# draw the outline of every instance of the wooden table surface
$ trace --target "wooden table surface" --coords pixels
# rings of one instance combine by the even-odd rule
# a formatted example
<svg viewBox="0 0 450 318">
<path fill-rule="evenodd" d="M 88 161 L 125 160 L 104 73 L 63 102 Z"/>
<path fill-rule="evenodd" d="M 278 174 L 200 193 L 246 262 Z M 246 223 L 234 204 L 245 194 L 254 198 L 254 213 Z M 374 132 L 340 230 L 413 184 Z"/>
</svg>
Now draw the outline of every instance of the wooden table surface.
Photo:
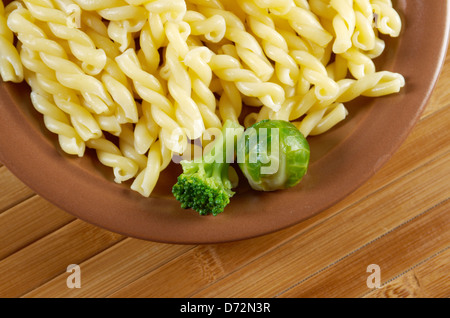
<svg viewBox="0 0 450 318">
<path fill-rule="evenodd" d="M 216 297 L 278 297 L 282 298 L 319 297 L 427 297 L 438 298 L 450 296 L 450 152 L 450 52 L 436 88 L 420 120 L 408 138 L 388 163 L 360 188 L 331 208 L 308 220 L 282 231 L 247 240 L 213 245 L 175 245 L 149 242 L 113 233 L 80 220 L 54 206 L 33 192 L 6 169 L 0 165 L 0 297 L 8 298 L 29 297 L 134 297 L 191 297 L 195 298 Z M 79 274 L 80 288 L 69 288 L 67 282 L 77 282 L 75 274 Z M 69 264 L 77 264 L 79 271 L 67 271 Z"/>
</svg>

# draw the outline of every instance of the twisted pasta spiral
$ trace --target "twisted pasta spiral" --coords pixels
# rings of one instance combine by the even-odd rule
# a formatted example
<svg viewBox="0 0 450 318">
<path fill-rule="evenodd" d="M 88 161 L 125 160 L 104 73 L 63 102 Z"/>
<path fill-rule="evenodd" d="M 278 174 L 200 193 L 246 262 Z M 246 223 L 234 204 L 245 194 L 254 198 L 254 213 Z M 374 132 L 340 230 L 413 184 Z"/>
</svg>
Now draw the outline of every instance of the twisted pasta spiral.
<svg viewBox="0 0 450 318">
<path fill-rule="evenodd" d="M 279 110 L 284 100 L 284 89 L 279 85 L 272 82 L 264 82 L 251 71 L 243 68 L 242 67 L 238 60 L 230 55 L 222 54 L 216 54 L 211 59 L 210 66 L 214 73 L 221 79 L 235 83 L 240 92 L 247 96 L 255 97 L 259 98 L 264 105 L 275 110 Z"/>
<path fill-rule="evenodd" d="M 331 0 L 330 4 L 332 8 L 336 10 L 337 13 L 333 19 L 334 32 L 336 36 L 333 46 L 333 51 L 336 53 L 343 53 L 353 46 L 352 37 L 354 33 L 356 24 L 356 19 L 355 12 L 353 9 L 353 0 Z"/>
<path fill-rule="evenodd" d="M 246 30 L 244 25 L 237 15 L 227 10 L 218 2 L 208 3 L 206 4 L 201 1 L 190 1 L 197 4 L 197 9 L 207 17 L 218 16 L 222 16 L 225 21 L 226 25 L 225 33 L 224 37 L 235 44 L 237 54 L 246 66 L 251 70 L 263 81 L 268 81 L 271 77 L 274 71 L 273 67 L 268 60 L 261 47 L 254 37 Z"/>
<path fill-rule="evenodd" d="M 193 100 L 199 109 L 201 113 L 206 128 L 220 128 L 222 124 L 220 119 L 216 113 L 216 99 L 213 93 L 209 87 L 211 83 L 213 74 L 211 69 L 208 64 L 211 59 L 213 52 L 204 46 L 194 48 L 187 53 L 184 59 L 184 64 L 189 68 L 188 71 L 192 85 Z"/>
<path fill-rule="evenodd" d="M 248 24 L 253 33 L 261 39 L 264 51 L 268 58 L 275 62 L 275 70 L 280 81 L 282 83 L 289 86 L 294 86 L 298 80 L 300 72 L 298 66 L 294 60 L 289 54 L 288 44 L 284 38 L 276 29 L 275 23 L 268 13 L 266 11 L 250 1 L 241 1 L 239 3 L 244 11 L 248 14 Z"/>
<path fill-rule="evenodd" d="M 2 1 L 0 5 L 0 74 L 3 80 L 4 81 L 21 82 L 23 79 L 23 70 L 19 55 L 13 44 L 14 36 L 12 31 L 8 28 L 5 15 L 5 9 Z"/>
<path fill-rule="evenodd" d="M 32 104 L 37 111 L 43 115 L 44 124 L 48 130 L 58 135 L 58 140 L 62 150 L 69 154 L 81 157 L 84 155 L 86 145 L 72 125 L 67 115 L 51 100 L 51 96 L 42 91 L 39 87 L 34 74 L 30 74 L 27 78 L 27 81 L 33 89 L 30 96 Z"/>
<path fill-rule="evenodd" d="M 96 108 L 96 113 L 103 113 L 108 111 L 113 102 L 111 98 L 101 82 L 94 77 L 85 73 L 79 66 L 69 59 L 67 54 L 63 47 L 55 41 L 47 37 L 46 33 L 35 24 L 28 10 L 21 8 L 17 8 L 8 16 L 8 26 L 12 31 L 17 33 L 18 38 L 22 44 L 22 46 L 39 53 L 40 58 L 48 67 L 54 71 L 57 79 L 62 85 L 80 92 L 87 100 L 92 100 Z"/>
<path fill-rule="evenodd" d="M 45 91 L 48 94 L 52 95 L 55 104 L 63 111 L 70 116 L 71 122 L 82 140 L 86 140 L 99 137 L 101 134 L 101 130 L 98 124 L 95 120 L 92 113 L 87 110 L 81 103 L 79 97 L 72 91 L 59 83 L 53 70 L 43 63 L 37 52 L 29 49 L 25 46 L 23 46 L 20 53 L 21 60 L 24 66 L 30 71 L 34 72 L 35 76 L 33 78 L 34 85 L 28 84 L 35 90 Z"/>
<path fill-rule="evenodd" d="M 158 79 L 153 75 L 144 71 L 141 67 L 137 56 L 134 50 L 128 49 L 120 55 L 115 58 L 119 66 L 124 73 L 133 80 L 134 87 L 139 95 L 144 101 L 148 102 L 151 108 L 151 114 L 154 120 L 161 128 L 163 135 L 165 136 L 164 141 L 168 148 L 181 153 L 183 150 L 182 146 L 178 137 L 181 132 L 181 127 L 175 119 L 175 110 L 171 101 L 167 98 L 163 87 Z"/>
<path fill-rule="evenodd" d="M 115 178 L 115 182 L 120 183 L 124 181 L 128 180 L 134 177 L 138 171 L 139 167 L 137 163 L 133 160 L 123 155 L 119 148 L 113 143 L 102 136 L 102 137 L 86 141 L 86 146 L 95 150 L 97 154 L 99 161 L 106 166 L 113 168 Z"/>
<path fill-rule="evenodd" d="M 96 75 L 102 70 L 106 62 L 106 55 L 103 49 L 97 49 L 89 36 L 84 32 L 77 28 L 73 20 L 78 21 L 80 17 L 75 17 L 72 15 L 79 15 L 81 10 L 77 5 L 73 3 L 64 7 L 68 11 L 67 13 L 54 7 L 51 1 L 37 0 L 26 0 L 24 3 L 33 17 L 38 20 L 47 22 L 50 30 L 57 38 L 67 40 L 72 54 L 82 62 L 81 66 L 84 72 L 91 75 Z"/>
<path fill-rule="evenodd" d="M 166 27 L 166 34 L 169 42 L 167 46 L 165 57 L 168 74 L 168 78 L 167 83 L 169 91 L 175 102 L 176 116 L 178 120 L 186 131 L 190 139 L 195 139 L 201 136 L 205 129 L 205 125 L 200 112 L 196 104 L 192 98 L 192 86 L 186 66 L 180 60 L 184 60 L 190 49 L 186 43 L 186 39 L 190 29 L 189 25 L 184 22 L 167 22 Z"/>
</svg>

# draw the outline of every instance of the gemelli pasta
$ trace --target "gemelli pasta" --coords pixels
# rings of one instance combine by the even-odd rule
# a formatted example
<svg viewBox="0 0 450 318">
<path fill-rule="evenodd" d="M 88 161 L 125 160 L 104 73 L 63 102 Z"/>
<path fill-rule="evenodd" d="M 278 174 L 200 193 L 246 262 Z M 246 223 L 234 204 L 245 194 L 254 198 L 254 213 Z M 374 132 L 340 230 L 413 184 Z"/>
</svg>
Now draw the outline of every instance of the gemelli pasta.
<svg viewBox="0 0 450 318">
<path fill-rule="evenodd" d="M 403 23 L 390 0 L 81 0 L 16 0 L 6 4 L 0 3 L 0 73 L 3 81 L 19 82 L 26 81 L 31 89 L 31 104 L 42 116 L 46 128 L 57 136 L 61 149 L 70 155 L 83 157 L 87 149 L 93 149 L 102 164 L 111 168 L 117 183 L 131 180 L 131 189 L 147 197 L 151 195 L 161 173 L 170 163 L 174 155 L 182 155 L 192 140 L 201 139 L 208 129 L 220 129 L 226 120 L 239 121 L 245 128 L 264 119 L 279 119 L 292 122 L 305 137 L 325 133 L 347 117 L 346 103 L 360 96 L 376 97 L 396 93 L 406 84 L 403 75 L 385 70 L 377 70 L 373 60 L 385 51 L 384 37 L 398 37 Z"/>
</svg>

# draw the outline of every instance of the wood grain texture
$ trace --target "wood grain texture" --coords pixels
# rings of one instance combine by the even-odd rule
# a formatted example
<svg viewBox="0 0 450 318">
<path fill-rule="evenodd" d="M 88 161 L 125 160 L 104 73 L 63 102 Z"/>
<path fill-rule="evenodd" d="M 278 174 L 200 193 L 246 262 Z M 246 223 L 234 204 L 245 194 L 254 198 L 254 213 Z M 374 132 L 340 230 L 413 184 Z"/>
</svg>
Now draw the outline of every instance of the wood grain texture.
<svg viewBox="0 0 450 318">
<path fill-rule="evenodd" d="M 340 202 L 308 220 L 278 232 L 247 240 L 222 244 L 200 245 L 177 245 L 149 242 L 122 236 L 83 222 L 54 206 L 35 194 L 4 167 L 0 165 L 0 297 L 219 297 L 363 297 L 367 298 L 450 297 L 450 190 L 450 77 L 450 51 L 439 80 L 427 106 L 410 135 L 388 162 L 368 181 Z M 68 288 L 66 282 L 69 275 L 66 267 L 71 264 L 79 264 L 81 271 L 81 288 Z M 369 288 L 367 283 L 369 264 L 379 264 L 381 284 L 378 288 Z"/>
<path fill-rule="evenodd" d="M 0 240 L 2 243 L 0 246 L 0 260 L 13 253 L 54 231 L 76 218 L 62 211 L 38 196 L 33 196 L 8 210 L 0 215 Z"/>
<path fill-rule="evenodd" d="M 33 191 L 15 177 L 5 166 L 0 166 L 0 187 L 1 191 L 0 210 L 0 214 L 9 208 L 34 195 Z"/>
<path fill-rule="evenodd" d="M 0 297 L 18 297 L 32 289 L 33 289 L 59 274 L 66 272 L 67 268 L 70 264 L 77 264 L 83 260 L 92 256 L 120 241 L 123 237 L 117 234 L 109 232 L 78 220 L 76 220 L 37 240 L 9 256 L 0 261 L 0 287 Z"/>
<path fill-rule="evenodd" d="M 340 297 L 345 292 L 347 297 L 359 297 L 369 289 L 366 282 L 368 277 L 367 267 L 372 264 L 380 266 L 381 279 L 391 279 L 404 269 L 409 268 L 446 248 L 450 239 L 450 226 L 447 213 L 450 207 L 450 201 L 447 201 L 401 225 L 376 240 L 357 250 L 311 277 L 303 281 L 282 293 L 281 297 Z M 360 269 L 351 271 L 345 270 L 347 268 Z"/>
<path fill-rule="evenodd" d="M 251 266 L 245 267 L 229 275 L 218 284 L 210 286 L 196 295 L 202 297 L 223 297 L 228 294 L 234 297 L 242 297 L 249 293 L 256 297 L 271 297 L 284 292 L 286 286 L 296 285 L 322 271 L 343 258 L 387 233 L 406 220 L 410 220 L 427 208 L 428 204 L 424 204 L 431 192 L 425 191 L 413 196 L 419 183 L 426 188 L 427 181 L 423 179 L 435 166 L 430 165 L 422 169 L 418 169 L 377 193 L 347 208 L 319 225 L 296 237 L 289 242 L 254 262 Z M 445 188 L 435 196 L 433 206 L 449 197 Z M 439 166 L 448 172 L 450 159 L 445 159 Z M 400 187 L 404 193 L 401 197 L 397 194 Z M 433 183 L 435 178 L 431 178 L 428 182 Z M 371 212 L 369 217 L 367 211 Z"/>
<path fill-rule="evenodd" d="M 450 292 L 446 278 L 450 270 L 450 249 L 446 248 L 443 252 L 439 252 L 424 260 L 392 280 L 388 281 L 378 288 L 366 294 L 364 297 L 369 298 L 428 298 L 433 297 L 446 298 L 450 297 Z"/>
</svg>

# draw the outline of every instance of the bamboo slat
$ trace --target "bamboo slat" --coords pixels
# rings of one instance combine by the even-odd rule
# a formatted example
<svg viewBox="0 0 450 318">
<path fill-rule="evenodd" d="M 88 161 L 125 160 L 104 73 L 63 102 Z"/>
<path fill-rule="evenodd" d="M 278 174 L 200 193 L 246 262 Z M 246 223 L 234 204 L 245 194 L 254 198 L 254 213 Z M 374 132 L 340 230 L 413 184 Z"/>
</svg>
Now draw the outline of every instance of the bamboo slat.
<svg viewBox="0 0 450 318">
<path fill-rule="evenodd" d="M 0 214 L 9 208 L 14 206 L 24 200 L 32 196 L 35 193 L 30 189 L 22 182 L 15 177 L 5 166 L 0 166 L 0 187 L 1 191 L 0 202 Z"/>
<path fill-rule="evenodd" d="M 69 264 L 76 264 L 102 251 L 124 238 L 121 235 L 115 234 L 86 223 L 79 220 L 75 220 L 42 238 L 30 244 L 4 259 L 0 261 L 0 287 L 0 297 L 18 297 L 44 283 L 50 279 L 66 271 Z"/>
<path fill-rule="evenodd" d="M 368 293 L 363 297 L 370 298 L 446 298 L 450 297 L 450 292 L 448 284 L 448 280 L 445 279 L 450 271 L 450 248 L 447 249 L 430 257 L 408 270 L 403 274 L 387 282 L 373 291 Z"/>
</svg>

